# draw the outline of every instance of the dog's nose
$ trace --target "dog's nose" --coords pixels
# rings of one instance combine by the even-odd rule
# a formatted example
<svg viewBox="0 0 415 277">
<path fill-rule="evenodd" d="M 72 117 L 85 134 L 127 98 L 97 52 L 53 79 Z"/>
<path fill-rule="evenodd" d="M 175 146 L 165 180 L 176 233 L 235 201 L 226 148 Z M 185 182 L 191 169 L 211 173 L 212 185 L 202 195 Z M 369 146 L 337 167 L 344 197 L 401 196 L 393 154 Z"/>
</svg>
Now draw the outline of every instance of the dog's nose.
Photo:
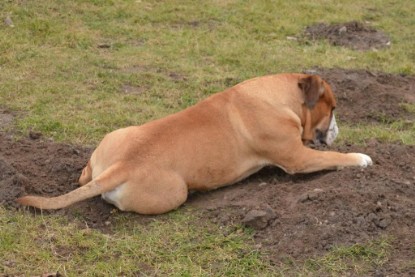
<svg viewBox="0 0 415 277">
<path fill-rule="evenodd" d="M 327 144 L 326 141 L 326 132 L 320 131 L 322 130 L 317 129 L 316 132 L 314 143 L 315 144 Z"/>
</svg>

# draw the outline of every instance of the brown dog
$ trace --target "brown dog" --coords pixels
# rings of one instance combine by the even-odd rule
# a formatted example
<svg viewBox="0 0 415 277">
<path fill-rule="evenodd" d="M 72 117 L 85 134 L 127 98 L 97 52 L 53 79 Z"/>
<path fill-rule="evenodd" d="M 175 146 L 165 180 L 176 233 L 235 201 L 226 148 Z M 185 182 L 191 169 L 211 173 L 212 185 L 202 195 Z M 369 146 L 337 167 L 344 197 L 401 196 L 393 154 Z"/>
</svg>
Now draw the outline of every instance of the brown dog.
<svg viewBox="0 0 415 277">
<path fill-rule="evenodd" d="M 335 152 L 314 150 L 303 145 L 310 142 L 331 144 L 337 135 L 338 130 L 333 112 L 336 102 L 330 86 L 318 76 L 299 74 L 280 74 L 251 79 L 215 95 L 183 111 L 146 124 L 117 130 L 105 136 L 92 155 L 79 180 L 81 187 L 64 195 L 51 198 L 27 196 L 18 199 L 19 203 L 43 209 L 59 209 L 88 198 L 101 194 L 103 199 L 117 206 L 120 210 L 137 212 L 143 214 L 158 214 L 167 212 L 178 207 L 186 201 L 189 190 L 208 190 L 232 184 L 250 175 L 267 165 L 275 165 L 290 174 L 312 172 L 327 169 L 334 169 L 350 166 L 365 167 L 372 164 L 370 157 L 359 153 L 344 154 Z"/>
</svg>

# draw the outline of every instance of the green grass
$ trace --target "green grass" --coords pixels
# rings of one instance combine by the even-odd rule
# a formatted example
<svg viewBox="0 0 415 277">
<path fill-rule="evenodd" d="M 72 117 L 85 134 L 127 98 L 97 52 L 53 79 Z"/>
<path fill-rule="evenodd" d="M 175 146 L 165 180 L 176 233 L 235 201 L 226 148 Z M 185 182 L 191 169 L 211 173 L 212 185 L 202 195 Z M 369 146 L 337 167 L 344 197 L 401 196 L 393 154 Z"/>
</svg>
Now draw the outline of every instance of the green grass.
<svg viewBox="0 0 415 277">
<path fill-rule="evenodd" d="M 379 141 L 384 142 L 392 142 L 390 141 L 399 142 L 409 145 L 415 145 L 415 121 L 410 121 L 399 120 L 383 125 L 375 124 L 371 125 L 367 124 L 360 124 L 350 125 L 346 123 L 341 124 L 339 138 L 336 143 L 352 142 L 358 144 L 363 144 L 367 141 L 371 139 L 375 138 Z"/>
<path fill-rule="evenodd" d="M 415 21 L 411 13 L 415 10 L 414 1 L 344 1 L 340 4 L 334 1 L 276 1 L 272 2 L 258 1 L 247 2 L 233 1 L 166 2 L 144 1 L 49 1 L 24 2 L 5 1 L 0 5 L 3 17 L 9 14 L 14 22 L 15 28 L 3 26 L 0 30 L 0 78 L 2 85 L 0 96 L 0 104 L 23 113 L 16 125 L 23 131 L 33 129 L 57 140 L 86 144 L 96 144 L 106 132 L 123 126 L 142 123 L 182 109 L 209 95 L 250 77 L 277 72 L 300 71 L 317 65 L 323 67 L 366 68 L 389 72 L 411 74 L 415 73 L 415 51 L 413 47 Z M 392 38 L 392 48 L 376 51 L 358 52 L 344 48 L 331 46 L 324 42 L 302 43 L 285 39 L 286 37 L 299 35 L 307 25 L 317 22 L 337 22 L 352 20 L 369 20 L 372 25 L 388 33 Z M 125 85 L 136 88 L 140 95 L 122 93 Z"/>
<path fill-rule="evenodd" d="M 363 144 L 367 141 L 374 138 L 382 142 L 400 142 L 407 145 L 415 145 L 415 104 L 402 104 L 401 108 L 414 115 L 413 120 L 409 119 L 405 120 L 401 119 L 397 119 L 390 116 L 380 114 L 376 115 L 380 123 L 358 123 L 353 125 L 349 122 L 340 122 L 341 130 L 337 143 L 351 142 L 359 144 Z"/>
<path fill-rule="evenodd" d="M 304 276 L 341 275 L 346 272 L 352 272 L 361 275 L 381 266 L 390 258 L 391 238 L 380 238 L 364 244 L 356 244 L 348 246 L 336 246 L 324 256 L 306 260 L 303 265 L 293 261 L 274 267 L 262 258 L 261 254 L 249 244 L 251 232 L 238 226 L 219 227 L 205 220 L 196 211 L 186 208 L 160 217 L 148 224 L 140 224 L 130 214 L 116 213 L 111 219 L 111 227 L 108 234 L 87 227 L 82 220 L 76 220 L 54 215 L 32 215 L 26 212 L 17 213 L 0 208 L 0 266 L 0 274 L 19 275 L 38 275 L 48 272 L 58 272 L 67 276 L 112 276 L 116 274 L 130 276 L 140 273 L 146 276 L 214 276 L 280 276 L 293 275 Z"/>
<path fill-rule="evenodd" d="M 349 246 L 337 246 L 324 256 L 316 259 L 310 259 L 306 261 L 304 271 L 307 272 L 311 272 L 315 274 L 318 272 L 325 273 L 329 273 L 333 275 L 339 275 L 345 272 L 353 272 L 359 276 L 363 276 L 368 273 L 369 270 L 380 267 L 388 260 L 391 246 L 388 238 L 379 238 L 381 239 L 374 240 L 366 244 L 356 244 Z"/>
<path fill-rule="evenodd" d="M 324 255 L 320 257 L 308 258 L 303 264 L 299 264 L 293 260 L 288 259 L 285 264 L 280 266 L 278 273 L 279 276 L 371 276 L 375 270 L 381 268 L 390 259 L 393 241 L 392 237 L 380 237 L 364 244 L 357 243 L 352 245 L 339 245 L 335 246 Z M 410 263 L 405 267 L 410 268 Z"/>
<path fill-rule="evenodd" d="M 390 245 L 391 238 L 387 238 L 383 237 L 369 242 L 365 244 L 355 244 L 348 246 L 336 246 L 325 255 L 321 257 L 309 259 L 304 263 L 303 267 L 297 270 L 297 276 L 344 276 L 345 272 L 355 275 L 352 276 L 371 276 L 370 271 L 380 267 L 389 259 Z M 283 270 L 281 275 L 287 274 L 289 275 L 292 271 L 290 267 L 285 273 Z"/>
<path fill-rule="evenodd" d="M 324 67 L 357 68 L 403 74 L 415 74 L 415 16 L 415 2 L 410 0 L 330 1 L 325 0 L 271 1 L 185 1 L 89 0 L 59 1 L 44 0 L 40 1 L 0 1 L 0 106 L 13 110 L 17 115 L 14 126 L 24 134 L 30 130 L 39 131 L 55 140 L 81 144 L 96 144 L 107 132 L 126 125 L 139 124 L 178 111 L 214 93 L 248 78 L 271 73 L 301 71 L 315 66 Z M 71 222 L 53 215 L 35 216 L 23 212 L 0 209 L 0 274 L 33 275 L 56 271 L 72 276 L 85 275 L 111 276 L 122 273 L 132 275 L 141 268 L 149 274 L 188 276 L 233 276 L 302 275 L 340 274 L 363 262 L 371 266 L 387 257 L 388 248 L 374 245 L 345 246 L 345 253 L 334 250 L 324 257 L 315 259 L 303 265 L 294 264 L 289 269 L 272 267 L 249 245 L 250 237 L 243 229 L 226 237 L 218 226 L 199 221 L 198 216 L 182 209 L 144 226 L 133 222 L 129 215 L 114 217 L 118 220 L 110 234 L 83 228 L 79 222 Z M 336 23 L 351 20 L 368 21 L 391 36 L 392 46 L 384 50 L 363 52 L 332 46 L 323 41 L 305 43 L 286 39 L 300 34 L 306 26 L 318 22 Z M 413 122 L 398 121 L 377 125 L 351 125 L 340 123 L 342 137 L 339 142 L 363 143 L 370 138 L 414 144 L 415 130 Z M 14 28 L 2 23 L 7 15 L 14 21 Z M 405 105 L 406 110 L 415 113 L 414 105 Z M 126 87 L 135 93 L 124 93 Z"/>
<path fill-rule="evenodd" d="M 113 227 L 109 235 L 86 227 L 81 221 L 73 221 L 57 216 L 32 216 L 28 213 L 16 213 L 0 208 L 0 261 L 0 274 L 33 276 L 49 272 L 58 272 L 67 276 L 113 276 L 118 273 L 128 277 L 139 273 L 162 276 L 245 276 L 268 275 L 270 265 L 260 259 L 260 255 L 246 244 L 250 239 L 246 232 L 240 228 L 218 230 L 212 223 L 201 221 L 200 217 L 188 211 L 171 213 L 151 223 L 142 225 L 132 220 L 131 216 L 120 214 L 112 216 Z"/>
</svg>

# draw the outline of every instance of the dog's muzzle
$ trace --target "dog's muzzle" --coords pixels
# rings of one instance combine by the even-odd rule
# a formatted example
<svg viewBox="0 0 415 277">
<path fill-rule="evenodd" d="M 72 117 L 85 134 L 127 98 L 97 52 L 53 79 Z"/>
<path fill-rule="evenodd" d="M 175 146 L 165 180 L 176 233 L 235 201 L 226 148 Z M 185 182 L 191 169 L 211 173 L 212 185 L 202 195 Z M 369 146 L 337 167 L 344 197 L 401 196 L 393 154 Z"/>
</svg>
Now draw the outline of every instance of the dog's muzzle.
<svg viewBox="0 0 415 277">
<path fill-rule="evenodd" d="M 326 131 L 318 130 L 317 128 L 315 138 L 313 142 L 314 145 L 318 145 L 322 144 L 331 145 L 337 136 L 339 132 L 339 131 L 334 114 L 333 112 L 328 129 Z"/>
<path fill-rule="evenodd" d="M 331 119 L 329 127 L 323 140 L 323 141 L 325 144 L 330 145 L 333 143 L 339 132 L 334 113 L 333 112 Z"/>
</svg>

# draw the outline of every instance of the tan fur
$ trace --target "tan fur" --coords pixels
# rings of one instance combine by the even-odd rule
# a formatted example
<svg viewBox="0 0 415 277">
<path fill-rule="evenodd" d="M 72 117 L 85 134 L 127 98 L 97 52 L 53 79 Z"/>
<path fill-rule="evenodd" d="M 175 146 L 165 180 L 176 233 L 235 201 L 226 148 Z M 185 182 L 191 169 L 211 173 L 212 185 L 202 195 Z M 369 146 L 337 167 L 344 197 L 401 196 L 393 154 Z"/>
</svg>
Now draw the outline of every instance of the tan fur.
<svg viewBox="0 0 415 277">
<path fill-rule="evenodd" d="M 215 94 L 203 101 L 183 111 L 143 125 L 120 129 L 106 135 L 92 155 L 79 180 L 81 187 L 67 194 L 52 198 L 26 196 L 18 199 L 19 203 L 44 209 L 57 209 L 99 194 L 122 210 L 148 214 L 160 214 L 176 208 L 186 201 L 188 190 L 207 190 L 229 185 L 250 175 L 266 165 L 276 165 L 291 174 L 338 168 L 348 166 L 363 166 L 361 154 L 352 153 L 346 154 L 319 151 L 308 148 L 304 144 L 314 139 L 316 127 L 320 129 L 328 128 L 331 113 L 336 104 L 332 91 L 329 85 L 316 75 L 293 74 L 280 74 L 261 77 L 246 81 L 222 92 Z"/>
</svg>

